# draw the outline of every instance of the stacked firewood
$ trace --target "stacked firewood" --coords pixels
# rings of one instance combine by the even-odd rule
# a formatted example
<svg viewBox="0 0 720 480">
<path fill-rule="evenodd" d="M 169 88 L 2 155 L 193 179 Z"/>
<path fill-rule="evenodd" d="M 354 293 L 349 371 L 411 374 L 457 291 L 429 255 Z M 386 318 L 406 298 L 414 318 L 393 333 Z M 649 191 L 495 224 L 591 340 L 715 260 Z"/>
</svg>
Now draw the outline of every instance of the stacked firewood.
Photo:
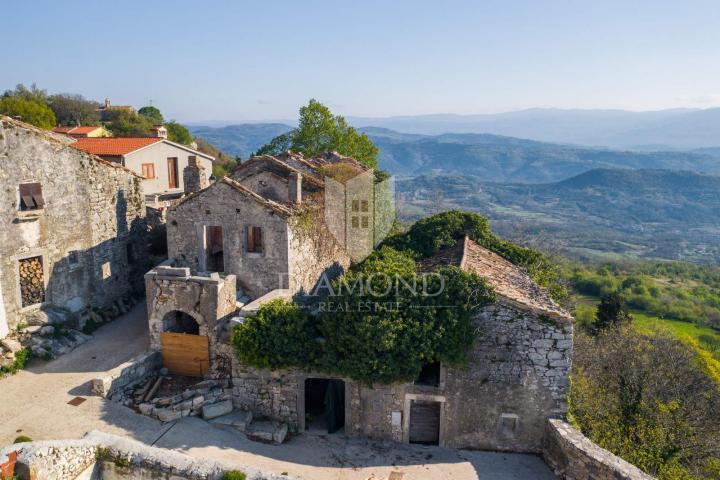
<svg viewBox="0 0 720 480">
<path fill-rule="evenodd" d="M 43 267 L 39 256 L 31 258 L 20 260 L 19 265 L 20 285 L 22 305 L 27 306 L 42 303 L 44 299 Z"/>
</svg>

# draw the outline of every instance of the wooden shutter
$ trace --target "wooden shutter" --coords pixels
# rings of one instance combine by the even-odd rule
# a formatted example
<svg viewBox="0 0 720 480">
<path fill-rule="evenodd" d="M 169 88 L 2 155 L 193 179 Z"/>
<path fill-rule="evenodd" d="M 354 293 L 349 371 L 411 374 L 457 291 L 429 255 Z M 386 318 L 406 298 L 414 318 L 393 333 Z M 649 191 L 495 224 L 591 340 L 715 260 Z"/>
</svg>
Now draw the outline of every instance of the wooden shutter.
<svg viewBox="0 0 720 480">
<path fill-rule="evenodd" d="M 410 412 L 409 443 L 416 443 L 438 445 L 439 441 L 440 413 L 441 402 L 423 401 L 412 401 Z"/>
<path fill-rule="evenodd" d="M 261 227 L 254 227 L 252 226 L 247 228 L 247 251 L 251 253 L 262 253 L 262 231 Z"/>
<path fill-rule="evenodd" d="M 20 184 L 19 190 L 21 201 L 21 210 L 29 210 L 42 208 L 45 204 L 42 195 L 41 183 L 27 183 L 25 184 Z"/>
</svg>

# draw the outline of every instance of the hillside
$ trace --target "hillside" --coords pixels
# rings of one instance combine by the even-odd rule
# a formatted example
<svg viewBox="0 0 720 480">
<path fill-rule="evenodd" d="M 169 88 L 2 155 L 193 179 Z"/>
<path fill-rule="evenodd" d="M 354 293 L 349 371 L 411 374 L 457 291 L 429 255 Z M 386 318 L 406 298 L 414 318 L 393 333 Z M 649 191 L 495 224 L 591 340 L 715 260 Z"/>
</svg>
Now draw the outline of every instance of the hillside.
<svg viewBox="0 0 720 480">
<path fill-rule="evenodd" d="M 486 133 L 525 138 L 554 143 L 569 143 L 625 149 L 688 149 L 718 146 L 718 134 L 720 130 L 720 108 L 703 109 L 673 109 L 640 112 L 620 110 L 543 109 L 538 108 L 495 114 L 465 115 L 444 114 L 372 118 L 349 117 L 349 121 L 357 127 L 376 126 L 416 134 L 436 135 L 449 132 Z"/>
<path fill-rule="evenodd" d="M 362 129 L 380 149 L 380 167 L 394 174 L 406 176 L 441 173 L 446 175 L 463 174 L 477 175 L 485 181 L 499 182 L 542 183 L 559 181 L 595 168 L 608 167 L 620 167 L 640 169 L 656 169 L 687 170 L 716 174 L 720 174 L 720 161 L 712 155 L 703 153 L 671 152 L 635 152 L 600 149 L 554 144 L 488 134 L 447 134 L 432 136 L 401 133 L 383 128 L 371 127 Z M 223 150 L 235 155 L 245 157 L 277 135 L 288 131 L 291 127 L 281 124 L 245 124 L 218 128 L 206 127 L 191 127 L 191 133 L 209 141 Z"/>
<path fill-rule="evenodd" d="M 618 256 L 709 261 L 720 259 L 720 243 L 717 239 L 720 221 L 720 177 L 692 173 L 657 170 L 596 169 L 560 182 L 533 185 L 489 183 L 477 176 L 424 176 L 397 181 L 399 213 L 403 218 L 413 218 L 450 208 L 468 208 L 487 215 L 501 234 L 517 239 L 533 238 L 535 242 L 575 257 L 610 258 Z"/>
</svg>

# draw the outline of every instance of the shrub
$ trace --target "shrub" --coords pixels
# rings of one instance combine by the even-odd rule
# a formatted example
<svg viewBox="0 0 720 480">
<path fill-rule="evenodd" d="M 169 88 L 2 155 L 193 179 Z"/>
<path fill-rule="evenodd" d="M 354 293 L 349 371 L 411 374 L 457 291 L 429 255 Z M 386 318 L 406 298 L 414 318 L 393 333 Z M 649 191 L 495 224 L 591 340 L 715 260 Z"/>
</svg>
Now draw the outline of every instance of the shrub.
<svg viewBox="0 0 720 480">
<path fill-rule="evenodd" d="M 29 436 L 21 435 L 17 437 L 16 437 L 14 441 L 12 442 L 15 444 L 19 443 L 23 443 L 32 442 L 33 440 Z"/>
<path fill-rule="evenodd" d="M 246 474 L 240 471 L 236 470 L 232 470 L 224 473 L 222 477 L 222 480 L 246 480 Z"/>
<path fill-rule="evenodd" d="M 26 364 L 29 360 L 31 356 L 31 352 L 29 348 L 23 348 L 15 354 L 14 361 L 9 365 L 0 366 L 0 378 L 6 375 L 11 375 L 24 368 Z"/>
</svg>

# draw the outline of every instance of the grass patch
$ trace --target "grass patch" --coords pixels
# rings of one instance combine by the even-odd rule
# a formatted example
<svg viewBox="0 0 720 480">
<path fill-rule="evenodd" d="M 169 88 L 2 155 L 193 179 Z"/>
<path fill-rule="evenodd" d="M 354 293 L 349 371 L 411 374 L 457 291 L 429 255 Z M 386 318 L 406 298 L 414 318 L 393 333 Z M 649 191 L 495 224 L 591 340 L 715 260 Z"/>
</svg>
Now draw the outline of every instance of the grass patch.
<svg viewBox="0 0 720 480">
<path fill-rule="evenodd" d="M 14 361 L 8 365 L 0 366 L 0 378 L 1 378 L 7 375 L 12 375 L 16 373 L 20 370 L 24 368 L 26 364 L 29 360 L 31 356 L 31 352 L 29 348 L 23 348 L 15 354 Z"/>
</svg>

